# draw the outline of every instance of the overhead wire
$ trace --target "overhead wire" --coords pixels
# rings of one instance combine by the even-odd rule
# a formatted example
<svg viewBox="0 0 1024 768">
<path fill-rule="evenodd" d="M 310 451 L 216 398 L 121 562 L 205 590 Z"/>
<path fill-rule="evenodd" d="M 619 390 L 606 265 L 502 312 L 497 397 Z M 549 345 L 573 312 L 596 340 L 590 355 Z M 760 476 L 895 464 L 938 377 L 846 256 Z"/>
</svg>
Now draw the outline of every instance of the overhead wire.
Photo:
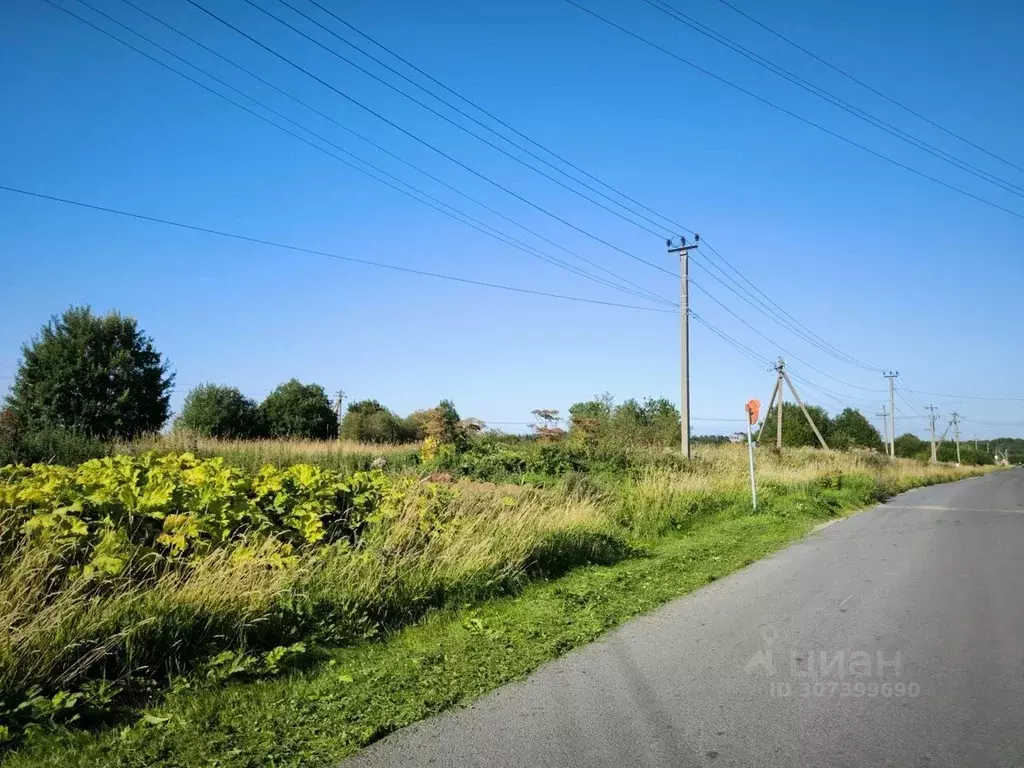
<svg viewBox="0 0 1024 768">
<path fill-rule="evenodd" d="M 599 190 L 567 173 L 554 164 L 508 138 L 447 100 L 435 94 L 414 80 L 343 37 L 327 26 L 309 15 L 286 0 L 277 1 L 341 42 L 355 50 L 477 125 L 494 134 L 520 151 L 560 173 L 578 184 L 659 228 L 653 230 L 593 199 L 479 135 L 419 100 L 343 55 L 331 49 L 336 56 L 369 77 L 516 162 L 624 220 L 660 238 L 664 238 L 667 233 L 676 234 L 674 230 L 642 214 L 635 212 Z M 281 23 L 285 22 L 252 0 L 243 0 L 248 4 Z M 318 3 L 312 3 L 334 19 L 338 18 L 335 14 Z"/>
<path fill-rule="evenodd" d="M 774 109 L 862 151 L 893 165 L 967 197 L 1020 219 L 1024 219 L 1024 214 L 1009 208 L 931 175 L 841 134 L 811 119 L 807 118 L 689 60 L 666 48 L 572 0 L 563 0 L 600 21 L 698 71 Z"/>
<path fill-rule="evenodd" d="M 76 1 L 162 51 L 205 75 L 212 80 L 251 101 L 272 114 L 288 122 L 342 153 L 371 168 L 378 173 L 410 189 L 433 203 L 428 202 L 384 180 L 285 128 L 156 58 L 51 0 L 44 1 L 143 56 L 252 115 L 350 167 L 443 214 L 525 253 L 581 276 L 638 298 L 673 306 L 672 302 L 567 249 L 568 253 L 636 289 L 632 290 L 574 266 L 523 241 L 499 230 L 362 158 L 189 61 L 92 5 L 86 0 Z M 494 210 L 499 215 L 528 232 L 546 238 Z M 157 17 L 144 11 L 129 0 L 122 1 L 158 21 Z M 470 196 L 460 192 L 462 196 L 484 207 L 489 207 Z M 253 77 L 273 87 L 270 83 L 250 72 Z M 202 47 L 218 56 L 216 51 L 206 46 Z M 178 32 L 183 36 L 201 46 L 186 34 Z M 225 57 L 220 57 L 229 63 L 239 66 Z M 163 24 L 174 31 L 178 31 L 169 25 Z M 451 185 L 445 185 L 457 192 Z"/>
<path fill-rule="evenodd" d="M 537 142 L 435 78 L 388 47 L 374 39 L 315 0 L 308 1 L 341 24 L 391 55 L 424 77 L 468 104 L 512 132 L 546 152 L 567 165 L 639 207 L 668 222 L 671 226 L 667 230 L 676 232 L 683 231 L 694 234 L 693 230 L 652 209 L 579 167 Z M 790 322 L 780 321 L 784 327 L 842 361 L 870 370 L 881 370 L 876 366 L 868 365 L 834 347 L 797 320 L 772 300 L 736 269 L 734 265 L 707 243 L 706 238 L 703 242 L 716 258 L 721 261 L 767 301 Z M 334 36 L 401 77 L 497 135 L 501 134 L 480 121 L 476 120 L 445 100 L 441 99 L 427 89 L 347 40 L 332 32 Z M 755 301 L 762 306 L 761 310 L 771 317 L 774 312 L 755 297 Z M 657 225 L 653 220 L 626 206 L 622 207 Z M 296 9 L 285 0 L 278 0 L 308 19 L 309 17 Z M 538 157 L 521 147 L 533 157 Z M 547 163 L 557 170 L 557 166 Z M 575 178 L 568 174 L 564 174 L 570 178 Z M 501 137 L 511 142 L 507 137 Z"/>
<path fill-rule="evenodd" d="M 347 101 L 380 120 L 411 139 L 484 181 L 527 205 L 583 235 L 619 253 L 659 271 L 674 276 L 672 272 L 657 264 L 640 257 L 569 221 L 514 191 L 456 158 L 450 154 L 396 123 L 333 85 L 231 23 L 194 0 L 184 0 L 190 4 L 221 23 L 264 50 L 320 83 Z M 336 53 L 310 36 L 282 20 L 282 24 L 316 45 L 331 53 Z"/>
<path fill-rule="evenodd" d="M 284 96 L 379 151 L 473 203 L 554 247 L 620 280 L 625 280 L 613 272 L 501 212 L 479 199 L 458 188 L 339 121 L 333 117 L 235 61 L 177 28 L 130 0 L 121 1 L 154 21 Z M 639 289 L 651 299 L 666 303 L 665 299 L 644 288 Z M 522 245 L 527 245 L 518 239 L 504 233 L 509 238 Z M 361 157 L 357 159 L 375 168 L 381 170 Z M 625 282 L 639 288 L 636 283 Z M 352 155 L 347 150 L 340 150 Z M 258 101 L 265 108 L 270 109 Z"/>
<path fill-rule="evenodd" d="M 783 327 L 814 346 L 831 355 L 845 362 L 874 370 L 876 369 L 860 362 L 850 356 L 843 353 L 833 346 L 823 340 L 804 326 L 801 327 L 798 323 L 795 328 L 794 325 L 784 319 L 780 319 L 777 314 L 769 308 L 765 307 L 763 302 L 753 297 L 754 301 L 752 302 L 750 298 L 746 298 L 750 293 L 740 286 L 744 293 L 739 293 L 732 289 L 731 290 L 760 311 L 766 314 Z M 392 89 L 411 99 L 416 103 L 434 113 L 465 131 L 464 127 L 437 112 L 428 106 L 424 105 L 420 101 L 409 96 L 389 83 L 385 81 L 361 67 L 355 64 L 350 60 L 322 43 L 311 37 L 282 19 L 278 16 L 268 11 L 260 6 L 252 0 L 245 0 L 248 4 L 261 11 L 269 17 L 280 23 L 313 43 L 336 56 L 365 73 Z M 283 4 L 297 13 L 326 31 L 334 37 L 351 46 L 368 56 L 373 60 L 379 63 L 400 76 L 423 90 L 435 98 L 440 98 L 425 89 L 414 81 L 406 77 L 393 68 L 385 64 L 376 58 L 357 47 L 324 25 L 312 18 L 307 14 L 296 8 L 285 0 L 278 0 Z M 202 7 L 193 0 L 186 0 L 189 2 L 225 24 L 241 34 L 262 47 L 266 47 L 264 45 L 242 31 L 234 27 Z M 328 10 L 323 8 L 324 7 L 314 1 L 313 4 L 320 8 L 333 18 L 340 21 L 351 28 L 352 27 L 342 20 L 337 15 L 332 13 Z M 598 241 L 608 246 L 621 251 L 634 258 L 639 258 L 633 254 L 623 251 L 615 246 L 613 246 L 602 239 L 598 238 Z M 442 102 L 454 109 L 456 109 L 461 114 L 465 115 L 466 113 L 442 99 Z M 487 126 L 471 117 L 470 118 L 487 129 L 492 130 Z M 653 234 L 657 235 L 660 233 L 652 231 L 648 228 L 640 227 Z M 718 258 L 726 261 L 717 251 L 713 251 Z M 662 271 L 672 275 L 672 273 L 660 267 L 655 267 Z M 492 146 L 495 146 L 493 144 L 478 136 L 476 137 L 479 138 Z M 730 263 L 726 262 L 730 268 L 736 271 L 734 266 Z M 497 149 L 505 154 L 510 154 L 498 147 L 495 148 Z M 640 259 L 644 263 L 652 266 L 651 262 L 647 262 L 646 260 Z M 509 141 L 506 137 L 502 137 L 504 140 Z M 532 156 L 536 157 L 536 154 L 530 153 Z M 774 306 L 778 307 L 778 305 L 772 302 Z M 792 319 L 792 316 L 787 313 L 786 314 Z M 514 145 L 521 149 L 523 149 L 518 145 Z M 512 158 L 516 160 L 522 162 L 517 158 Z M 583 182 L 577 180 L 578 184 Z M 611 211 L 617 215 L 620 215 L 613 211 Z M 477 135 L 470 132 L 473 136 Z M 563 219 L 563 223 L 567 223 Z M 496 135 L 502 135 L 496 133 Z M 684 229 L 688 228 L 682 227 Z"/>
<path fill-rule="evenodd" d="M 1024 188 L 1005 180 L 951 154 L 850 103 L 751 50 L 687 15 L 663 0 L 639 0 L 644 3 L 704 36 L 724 46 L 802 89 L 883 131 L 954 166 L 1020 197 L 1024 197 Z"/>
<path fill-rule="evenodd" d="M 18 194 L 145 221 L 266 246 L 368 266 L 477 286 L 582 303 L 653 312 L 675 314 L 674 310 L 647 306 L 633 305 L 522 288 L 374 261 L 237 233 L 114 208 L 27 190 L 21 188 L 0 184 L 0 190 Z"/>
<path fill-rule="evenodd" d="M 933 120 L 902 102 L 888 95 L 804 47 L 736 6 L 727 0 L 718 0 L 719 2 L 789 45 L 876 95 L 897 106 L 912 115 L 962 142 L 1002 163 L 1024 173 L 1024 168 L 987 149 Z"/>
</svg>

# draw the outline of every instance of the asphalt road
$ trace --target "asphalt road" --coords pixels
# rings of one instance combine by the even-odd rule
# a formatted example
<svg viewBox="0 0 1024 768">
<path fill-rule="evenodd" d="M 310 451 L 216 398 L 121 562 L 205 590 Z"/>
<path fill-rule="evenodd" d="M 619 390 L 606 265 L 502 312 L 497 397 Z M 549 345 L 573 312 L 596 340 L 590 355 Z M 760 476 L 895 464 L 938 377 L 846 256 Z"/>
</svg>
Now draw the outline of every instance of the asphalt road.
<svg viewBox="0 0 1024 768">
<path fill-rule="evenodd" d="M 882 506 L 828 526 L 798 544 L 612 632 L 604 639 L 543 667 L 524 682 L 503 687 L 466 709 L 451 711 L 395 733 L 344 763 L 344 768 L 396 766 L 576 767 L 671 766 L 918 766 L 925 767 L 1024 766 L 1024 470 L 1012 470 L 948 485 L 911 491 Z"/>
</svg>

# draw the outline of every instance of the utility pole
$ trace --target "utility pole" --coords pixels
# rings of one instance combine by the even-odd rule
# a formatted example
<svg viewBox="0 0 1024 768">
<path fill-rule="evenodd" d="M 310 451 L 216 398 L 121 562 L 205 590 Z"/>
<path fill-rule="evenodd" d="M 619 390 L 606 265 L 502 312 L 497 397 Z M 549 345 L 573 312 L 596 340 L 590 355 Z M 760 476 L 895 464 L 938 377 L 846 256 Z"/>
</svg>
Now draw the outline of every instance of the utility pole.
<svg viewBox="0 0 1024 768">
<path fill-rule="evenodd" d="M 336 399 L 334 405 L 334 410 L 338 424 L 340 429 L 342 418 L 342 407 L 343 401 L 346 395 L 344 391 L 339 389 L 336 393 Z"/>
<path fill-rule="evenodd" d="M 882 418 L 883 428 L 885 439 L 886 450 L 888 455 L 893 455 L 890 449 L 891 448 L 888 435 L 889 430 L 888 419 L 887 421 L 888 414 L 886 410 L 886 406 L 883 404 L 881 413 L 875 415 Z"/>
<path fill-rule="evenodd" d="M 828 450 L 828 446 L 801 399 L 788 375 L 785 370 L 785 361 L 780 357 L 775 367 L 778 374 L 775 388 L 769 402 L 769 411 L 777 396 L 777 423 L 776 446 L 779 451 L 782 447 L 782 408 L 784 396 L 784 384 L 788 385 L 793 396 L 819 442 L 822 448 Z M 763 422 L 761 433 L 767 424 Z"/>
<path fill-rule="evenodd" d="M 779 358 L 774 368 L 777 373 L 777 380 L 765 412 L 766 419 L 763 423 L 757 439 L 759 444 L 764 431 L 767 426 L 767 415 L 775 403 L 777 406 L 776 449 L 781 451 L 782 445 L 782 411 L 783 377 L 782 373 L 785 364 L 783 359 Z"/>
<path fill-rule="evenodd" d="M 961 461 L 960 448 L 960 432 L 959 428 L 960 420 L 960 414 L 954 411 L 952 414 L 952 421 L 954 428 L 956 447 L 957 464 L 960 465 Z"/>
<path fill-rule="evenodd" d="M 883 374 L 889 380 L 889 399 L 890 421 L 890 438 L 889 436 L 890 455 L 895 457 L 895 447 L 894 443 L 895 437 L 895 419 L 894 392 L 894 380 L 899 375 L 898 371 L 891 371 Z"/>
<path fill-rule="evenodd" d="M 935 430 L 936 412 L 937 408 L 933 405 L 929 405 L 925 407 L 930 413 L 931 452 L 931 462 L 933 463 L 937 462 L 937 451 L 935 437 Z"/>
<path fill-rule="evenodd" d="M 693 244 L 687 244 L 686 237 L 680 236 L 679 246 L 674 247 L 671 238 L 665 242 L 669 253 L 678 253 L 680 261 L 680 311 L 681 333 L 680 349 L 681 353 L 681 400 L 680 405 L 681 427 L 681 449 L 683 458 L 691 459 L 690 440 L 689 343 L 689 311 L 688 288 L 689 280 L 688 273 L 689 251 L 699 247 L 700 234 L 695 234 Z"/>
</svg>

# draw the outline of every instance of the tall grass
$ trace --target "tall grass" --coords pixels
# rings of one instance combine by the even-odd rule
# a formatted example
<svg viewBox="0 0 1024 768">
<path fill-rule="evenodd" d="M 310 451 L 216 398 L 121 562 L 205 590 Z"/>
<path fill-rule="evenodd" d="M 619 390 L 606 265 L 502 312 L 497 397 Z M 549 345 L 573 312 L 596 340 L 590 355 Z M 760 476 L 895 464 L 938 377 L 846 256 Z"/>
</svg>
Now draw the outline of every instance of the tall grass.
<svg viewBox="0 0 1024 768">
<path fill-rule="evenodd" d="M 191 452 L 203 457 L 223 456 L 228 463 L 251 472 L 266 463 L 281 467 L 310 462 L 345 474 L 368 469 L 376 462 L 390 469 L 400 469 L 416 465 L 419 458 L 419 444 L 397 445 L 360 443 L 351 441 L 282 439 L 232 440 L 201 437 L 187 432 L 175 432 L 165 435 L 158 435 L 116 445 L 116 452 L 136 455 L 152 451 L 160 453 L 174 453 Z"/>
<path fill-rule="evenodd" d="M 302 551 L 296 563 L 282 568 L 274 559 L 275 541 L 241 559 L 228 547 L 173 571 L 146 576 L 135 568 L 99 581 L 61 576 L 60 552 L 24 544 L 0 557 L 0 701 L 19 703 L 36 687 L 48 696 L 63 690 L 87 691 L 100 679 L 129 696 L 144 694 L 197 667 L 224 649 L 255 653 L 304 639 L 337 644 L 370 637 L 415 620 L 434 607 L 471 602 L 514 591 L 531 578 L 554 575 L 583 563 L 610 563 L 672 529 L 683 530 L 714 512 L 749 514 L 746 455 L 743 446 L 704 446 L 683 471 L 655 467 L 607 486 L 574 476 L 548 489 L 460 482 L 441 504 L 426 481 L 405 496 L 396 512 L 369 525 L 356 547 L 343 543 Z M 848 506 L 915 486 L 982 473 L 982 468 L 924 464 L 910 460 L 890 460 L 868 453 L 829 453 L 808 449 L 778 455 L 766 450 L 757 456 L 764 515 L 785 512 L 785 504 L 829 490 L 829 494 L 854 493 Z M 332 456 L 359 455 L 359 449 L 342 445 L 329 449 L 318 443 L 241 443 L 202 441 L 191 449 L 226 454 L 254 464 L 318 452 Z"/>
</svg>

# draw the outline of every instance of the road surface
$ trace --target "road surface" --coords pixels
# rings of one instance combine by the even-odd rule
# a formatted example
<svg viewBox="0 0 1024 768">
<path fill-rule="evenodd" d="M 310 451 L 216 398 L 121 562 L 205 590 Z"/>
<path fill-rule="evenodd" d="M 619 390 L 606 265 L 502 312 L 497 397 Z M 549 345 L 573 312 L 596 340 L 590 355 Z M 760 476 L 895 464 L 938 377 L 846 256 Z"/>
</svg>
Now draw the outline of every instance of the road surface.
<svg viewBox="0 0 1024 768">
<path fill-rule="evenodd" d="M 397 732 L 344 763 L 344 768 L 415 766 L 547 767 L 702 766 L 917 766 L 924 767 L 1024 766 L 1024 470 L 1014 470 L 904 494 L 887 504 L 829 525 L 796 545 L 626 625 L 593 644 L 541 668 L 526 681 L 501 688 L 466 709 L 452 711 Z"/>
</svg>

